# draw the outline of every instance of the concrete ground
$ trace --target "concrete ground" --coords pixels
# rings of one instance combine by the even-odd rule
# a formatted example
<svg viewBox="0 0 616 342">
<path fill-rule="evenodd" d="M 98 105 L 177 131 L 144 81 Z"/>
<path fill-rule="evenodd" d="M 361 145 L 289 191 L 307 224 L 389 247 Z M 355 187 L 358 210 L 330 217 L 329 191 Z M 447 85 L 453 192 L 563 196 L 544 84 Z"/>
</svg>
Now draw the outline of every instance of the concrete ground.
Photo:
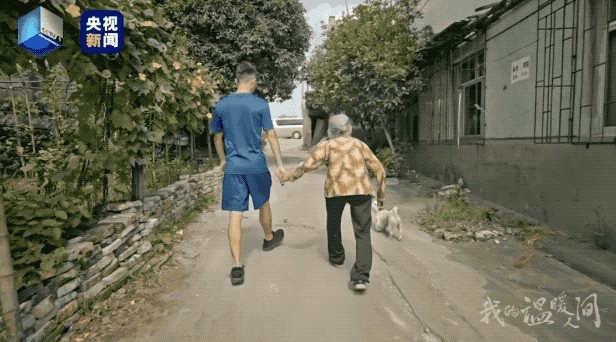
<svg viewBox="0 0 616 342">
<path fill-rule="evenodd" d="M 347 259 L 343 267 L 333 268 L 327 261 L 325 222 L 325 205 L 323 197 L 324 170 L 320 169 L 284 186 L 275 183 L 272 188 L 272 204 L 275 227 L 285 229 L 284 244 L 270 252 L 261 251 L 262 234 L 256 210 L 245 213 L 242 260 L 246 267 L 246 280 L 242 286 L 231 286 L 228 274 L 232 265 L 226 236 L 227 212 L 205 212 L 185 230 L 185 240 L 175 247 L 176 254 L 184 256 L 180 261 L 183 283 L 154 299 L 163 304 L 166 315 L 148 325 L 137 325 L 122 341 L 616 341 L 616 292 L 587 277 L 545 254 L 538 253 L 527 267 L 520 269 L 512 267 L 512 262 L 523 250 L 520 243 L 511 238 L 498 244 L 491 242 L 448 243 L 433 238 L 419 229 L 413 220 L 416 214 L 432 203 L 431 199 L 414 195 L 412 183 L 406 182 L 388 186 L 386 207 L 398 206 L 403 222 L 403 241 L 389 240 L 383 234 L 372 233 L 374 260 L 368 291 L 358 295 L 349 288 L 349 271 L 354 262 L 354 241 L 349 210 L 345 209 L 342 230 Z M 281 140 L 286 165 L 292 166 L 308 155 L 300 149 L 301 140 Z"/>
</svg>

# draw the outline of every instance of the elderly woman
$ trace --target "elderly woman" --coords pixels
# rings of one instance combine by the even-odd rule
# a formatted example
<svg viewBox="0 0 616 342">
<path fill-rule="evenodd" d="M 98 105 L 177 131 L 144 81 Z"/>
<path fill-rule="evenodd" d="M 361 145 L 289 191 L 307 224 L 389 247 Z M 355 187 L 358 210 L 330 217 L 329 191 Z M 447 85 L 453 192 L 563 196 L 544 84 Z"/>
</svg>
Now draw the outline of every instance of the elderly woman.
<svg viewBox="0 0 616 342">
<path fill-rule="evenodd" d="M 365 290 L 372 264 L 372 252 L 370 231 L 371 223 L 371 203 L 374 192 L 368 173 L 368 169 L 372 170 L 376 176 L 378 184 L 377 198 L 380 206 L 383 204 L 385 188 L 384 177 L 384 168 L 367 145 L 361 141 L 350 136 L 352 128 L 350 119 L 344 113 L 330 117 L 328 134 L 329 140 L 322 142 L 307 160 L 299 165 L 292 171 L 283 173 L 280 181 L 293 181 L 298 179 L 306 172 L 316 169 L 325 162 L 327 166 L 327 177 L 325 181 L 325 195 L 327 215 L 327 228 L 329 260 L 332 265 L 337 266 L 342 265 L 345 259 L 345 253 L 341 239 L 341 216 L 346 204 L 350 204 L 353 227 L 356 241 L 356 261 L 351 271 L 351 280 L 354 290 L 359 291 Z"/>
</svg>

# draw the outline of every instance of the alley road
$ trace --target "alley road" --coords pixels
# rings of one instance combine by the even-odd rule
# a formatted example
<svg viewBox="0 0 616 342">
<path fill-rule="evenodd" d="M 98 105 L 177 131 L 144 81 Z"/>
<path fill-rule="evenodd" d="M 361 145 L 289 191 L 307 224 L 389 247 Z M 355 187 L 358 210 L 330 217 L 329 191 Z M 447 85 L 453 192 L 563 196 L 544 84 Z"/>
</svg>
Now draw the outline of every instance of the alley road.
<svg viewBox="0 0 616 342">
<path fill-rule="evenodd" d="M 517 241 L 450 244 L 435 240 L 420 230 L 411 217 L 424 207 L 429 199 L 409 196 L 407 183 L 388 187 L 386 206 L 398 205 L 404 222 L 402 241 L 390 240 L 379 234 L 373 234 L 374 260 L 368 291 L 358 295 L 349 289 L 349 271 L 354 261 L 354 242 L 349 211 L 345 210 L 342 230 L 347 259 L 343 267 L 333 268 L 327 261 L 323 191 L 324 171 L 320 169 L 284 186 L 275 183 L 272 189 L 272 204 L 275 227 L 286 229 L 284 244 L 269 253 L 261 250 L 262 235 L 256 210 L 245 214 L 242 259 L 246 267 L 246 279 L 244 285 L 232 287 L 228 275 L 231 265 L 226 234 L 227 214 L 219 210 L 204 213 L 186 229 L 186 238 L 176 248 L 178 255 L 192 255 L 181 263 L 188 275 L 182 285 L 166 294 L 160 300 L 173 303 L 173 310 L 153 325 L 136 328 L 124 341 L 505 341 L 614 341 L 616 334 L 616 292 L 591 280 L 551 258 L 537 255 L 530 265 L 522 269 L 513 268 L 510 263 L 522 249 Z M 516 317 L 504 315 L 506 304 L 526 307 L 525 296 L 534 302 L 544 296 L 548 300 L 543 309 L 550 309 L 550 299 L 567 292 L 567 311 L 576 314 L 570 322 L 579 327 L 564 326 L 570 316 L 554 312 L 549 323 L 532 325 L 524 321 L 523 313 Z M 597 294 L 600 319 L 600 328 L 593 323 L 596 316 L 585 316 L 576 305 L 575 296 L 584 300 L 593 293 Z M 281 140 L 287 165 L 293 165 L 308 154 L 300 149 L 300 140 Z M 491 304 L 500 303 L 493 316 L 483 313 L 489 296 Z"/>
</svg>

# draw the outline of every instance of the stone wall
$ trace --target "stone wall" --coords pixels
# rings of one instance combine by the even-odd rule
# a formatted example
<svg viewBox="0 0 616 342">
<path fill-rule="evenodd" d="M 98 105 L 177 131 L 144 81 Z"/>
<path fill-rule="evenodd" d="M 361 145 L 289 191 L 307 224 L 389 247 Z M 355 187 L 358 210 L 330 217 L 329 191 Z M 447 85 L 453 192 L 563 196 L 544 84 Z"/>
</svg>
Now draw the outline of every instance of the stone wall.
<svg viewBox="0 0 616 342">
<path fill-rule="evenodd" d="M 193 207 L 198 196 L 210 194 L 217 196 L 221 193 L 222 173 L 218 167 L 208 172 L 189 176 L 182 176 L 181 180 L 167 187 L 160 189 L 141 201 L 128 202 L 107 205 L 105 217 L 82 236 L 71 240 L 67 244 L 68 260 L 54 271 L 44 275 L 42 284 L 22 289 L 18 293 L 22 317 L 22 325 L 28 341 L 41 341 L 61 325 L 68 327 L 79 319 L 78 309 L 81 303 L 93 298 L 123 281 L 126 277 L 138 271 L 144 271 L 152 267 L 152 245 L 148 237 L 154 233 L 159 225 L 166 220 L 174 220 Z M 2 336 L 3 320 L 0 315 L 0 336 Z"/>
</svg>

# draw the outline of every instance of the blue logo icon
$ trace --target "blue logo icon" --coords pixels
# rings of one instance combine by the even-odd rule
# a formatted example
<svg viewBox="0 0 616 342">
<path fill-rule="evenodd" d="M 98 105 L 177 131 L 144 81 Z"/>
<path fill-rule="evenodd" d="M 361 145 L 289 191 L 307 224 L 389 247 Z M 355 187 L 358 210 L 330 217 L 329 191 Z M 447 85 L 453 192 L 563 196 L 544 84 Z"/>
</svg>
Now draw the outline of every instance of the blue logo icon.
<svg viewBox="0 0 616 342">
<path fill-rule="evenodd" d="M 36 56 L 41 57 L 60 47 L 63 39 L 63 22 L 61 18 L 50 11 L 42 7 L 38 8 L 23 16 L 18 19 L 18 44 L 22 47 L 28 50 Z"/>
<path fill-rule="evenodd" d="M 119 11 L 109 10 L 87 10 L 82 14 L 80 22 L 80 43 L 82 51 L 87 54 L 109 54 L 118 53 L 122 50 L 124 42 L 124 20 L 123 16 Z"/>
</svg>

